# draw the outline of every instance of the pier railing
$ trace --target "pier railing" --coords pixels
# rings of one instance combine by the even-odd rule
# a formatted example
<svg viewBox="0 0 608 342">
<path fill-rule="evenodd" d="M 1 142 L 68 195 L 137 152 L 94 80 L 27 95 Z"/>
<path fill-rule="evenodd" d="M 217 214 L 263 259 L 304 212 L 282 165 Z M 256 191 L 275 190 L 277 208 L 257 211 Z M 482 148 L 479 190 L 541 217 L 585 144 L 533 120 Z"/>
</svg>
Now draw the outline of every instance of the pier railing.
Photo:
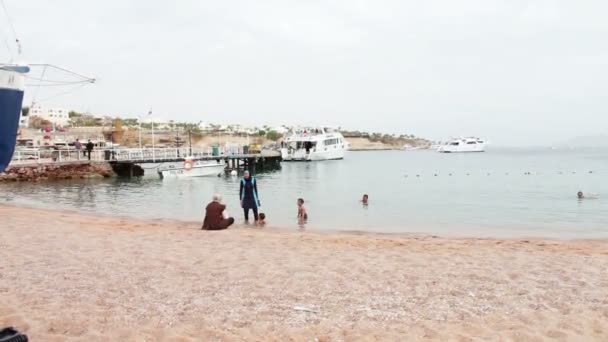
<svg viewBox="0 0 608 342">
<path fill-rule="evenodd" d="M 203 158 L 214 156 L 212 147 L 206 148 L 143 148 L 95 149 L 91 151 L 90 158 L 91 161 L 130 161 L 135 162 L 139 161 L 154 162 L 159 162 L 171 160 L 178 160 L 186 157 Z M 82 161 L 89 161 L 88 152 L 85 150 L 77 150 L 72 148 L 59 150 L 47 149 L 36 149 L 16 150 L 11 161 L 11 165 L 34 164 L 45 164 Z M 230 146 L 226 146 L 218 149 L 215 156 L 221 157 L 244 155 L 242 147 Z"/>
</svg>

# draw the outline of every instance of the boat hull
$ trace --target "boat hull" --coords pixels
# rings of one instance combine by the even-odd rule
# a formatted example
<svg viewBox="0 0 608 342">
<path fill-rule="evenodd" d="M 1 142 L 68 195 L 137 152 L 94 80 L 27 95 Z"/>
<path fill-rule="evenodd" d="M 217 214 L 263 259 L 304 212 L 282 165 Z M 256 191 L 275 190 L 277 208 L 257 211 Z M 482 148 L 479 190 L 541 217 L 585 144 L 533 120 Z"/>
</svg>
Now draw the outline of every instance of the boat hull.
<svg viewBox="0 0 608 342">
<path fill-rule="evenodd" d="M 318 161 L 343 159 L 345 156 L 345 152 L 350 146 L 339 131 L 326 128 L 307 127 L 309 128 L 303 128 L 293 129 L 289 135 L 287 135 L 284 141 L 284 148 L 281 149 L 281 154 L 283 161 Z"/>
<path fill-rule="evenodd" d="M 345 150 L 341 148 L 336 148 L 334 149 L 330 147 L 327 151 L 311 151 L 310 153 L 306 153 L 305 149 L 300 149 L 290 153 L 286 149 L 282 149 L 281 153 L 283 161 L 316 161 L 333 160 L 337 160 L 344 159 L 345 154 Z"/>
<path fill-rule="evenodd" d="M 3 172 L 8 166 L 12 158 L 15 148 L 24 92 L 22 88 L 23 76 L 21 73 L 3 69 L 0 69 L 0 172 Z"/>
<path fill-rule="evenodd" d="M 476 138 L 461 138 L 459 139 L 455 139 L 444 145 L 438 147 L 437 151 L 441 153 L 458 153 L 481 152 L 485 152 L 486 142 Z"/>
<path fill-rule="evenodd" d="M 171 168 L 158 171 L 161 178 L 186 178 L 195 177 L 216 176 L 222 173 L 225 169 L 225 164 L 208 164 L 206 165 L 195 165 L 190 169 L 186 169 L 183 167 Z"/>
<path fill-rule="evenodd" d="M 448 146 L 441 146 L 437 151 L 441 153 L 467 153 L 484 152 L 486 147 L 482 146 L 476 146 L 473 148 L 465 146 L 461 147 L 455 146 L 456 147 Z"/>
</svg>

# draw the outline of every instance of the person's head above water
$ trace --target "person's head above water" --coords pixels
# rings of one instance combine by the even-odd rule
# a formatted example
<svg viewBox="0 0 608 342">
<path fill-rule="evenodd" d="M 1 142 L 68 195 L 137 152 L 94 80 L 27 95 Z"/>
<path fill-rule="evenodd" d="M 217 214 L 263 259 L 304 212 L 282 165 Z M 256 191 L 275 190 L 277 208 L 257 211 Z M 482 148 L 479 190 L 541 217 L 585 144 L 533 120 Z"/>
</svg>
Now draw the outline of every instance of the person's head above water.
<svg viewBox="0 0 608 342">
<path fill-rule="evenodd" d="M 222 198 L 222 197 L 219 193 L 215 193 L 213 196 L 213 201 L 216 202 L 221 202 Z"/>
<path fill-rule="evenodd" d="M 298 206 L 302 206 L 304 203 L 304 199 L 300 198 L 298 198 L 297 203 Z"/>
<path fill-rule="evenodd" d="M 369 198 L 368 194 L 364 194 L 362 198 L 362 202 L 365 203 L 367 203 Z"/>
<path fill-rule="evenodd" d="M 582 191 L 580 191 L 577 193 L 577 197 L 580 199 L 584 198 L 584 195 Z"/>
<path fill-rule="evenodd" d="M 247 170 L 245 170 L 243 174 L 243 176 L 246 180 L 247 179 L 250 177 L 250 172 Z"/>
</svg>

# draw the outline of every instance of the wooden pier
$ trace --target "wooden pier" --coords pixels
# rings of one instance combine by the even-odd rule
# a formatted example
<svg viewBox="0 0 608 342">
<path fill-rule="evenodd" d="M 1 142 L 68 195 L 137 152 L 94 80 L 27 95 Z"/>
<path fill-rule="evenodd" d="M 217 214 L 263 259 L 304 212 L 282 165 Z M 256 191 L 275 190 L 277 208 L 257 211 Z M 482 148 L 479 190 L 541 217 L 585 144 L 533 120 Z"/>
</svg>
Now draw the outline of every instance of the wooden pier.
<svg viewBox="0 0 608 342">
<path fill-rule="evenodd" d="M 282 160 L 280 152 L 276 151 L 268 151 L 271 152 L 277 152 L 275 153 L 244 154 L 238 155 L 222 156 L 222 158 L 225 162 L 227 171 L 237 170 L 248 170 L 254 172 L 258 170 L 277 168 L 279 167 Z M 213 158 L 212 158 L 209 160 L 218 160 Z"/>
<path fill-rule="evenodd" d="M 225 172 L 250 170 L 253 174 L 258 171 L 275 169 L 280 167 L 280 163 L 282 159 L 280 152 L 270 150 L 255 154 L 234 154 L 224 155 L 195 154 L 188 159 L 195 161 L 224 161 L 226 166 Z M 125 158 L 124 154 L 117 156 L 116 154 L 107 156 L 106 160 L 113 168 L 117 174 L 130 177 L 143 176 L 145 168 L 144 164 L 156 165 L 160 164 L 182 162 L 186 160 L 185 154 L 174 153 L 170 154 L 158 154 L 142 153 L 136 155 L 132 153 L 131 158 Z"/>
<path fill-rule="evenodd" d="M 104 162 L 109 163 L 118 175 L 131 177 L 143 175 L 147 165 L 153 168 L 166 163 L 179 163 L 185 161 L 186 157 L 194 161 L 225 161 L 226 172 L 249 170 L 253 172 L 278 168 L 282 160 L 280 151 L 270 150 L 264 150 L 260 153 L 252 154 L 232 153 L 215 155 L 208 150 L 177 148 L 144 148 L 142 149 L 109 149 L 103 150 L 99 149 L 92 152 L 89 161 L 89 156 L 81 151 L 70 150 L 50 151 L 17 152 L 11 164 L 12 165 L 31 164 L 44 165 L 65 164 L 74 164 L 92 162 Z"/>
</svg>

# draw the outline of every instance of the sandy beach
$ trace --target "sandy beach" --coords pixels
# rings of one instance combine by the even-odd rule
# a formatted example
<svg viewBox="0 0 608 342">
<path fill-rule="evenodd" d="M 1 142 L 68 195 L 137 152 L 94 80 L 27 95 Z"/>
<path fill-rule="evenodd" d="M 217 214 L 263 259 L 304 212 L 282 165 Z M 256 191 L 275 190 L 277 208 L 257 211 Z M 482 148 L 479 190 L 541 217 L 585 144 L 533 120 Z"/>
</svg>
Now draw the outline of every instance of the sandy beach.
<svg viewBox="0 0 608 342">
<path fill-rule="evenodd" d="M 603 240 L 571 241 L 550 241 L 531 239 L 509 240 L 304 232 L 240 227 L 220 232 L 200 231 L 198 223 L 128 219 L 0 205 L 1 228 L 0 253 L 0 326 L 13 325 L 27 333 L 32 341 L 415 341 L 608 341 L 608 242 Z"/>
</svg>

